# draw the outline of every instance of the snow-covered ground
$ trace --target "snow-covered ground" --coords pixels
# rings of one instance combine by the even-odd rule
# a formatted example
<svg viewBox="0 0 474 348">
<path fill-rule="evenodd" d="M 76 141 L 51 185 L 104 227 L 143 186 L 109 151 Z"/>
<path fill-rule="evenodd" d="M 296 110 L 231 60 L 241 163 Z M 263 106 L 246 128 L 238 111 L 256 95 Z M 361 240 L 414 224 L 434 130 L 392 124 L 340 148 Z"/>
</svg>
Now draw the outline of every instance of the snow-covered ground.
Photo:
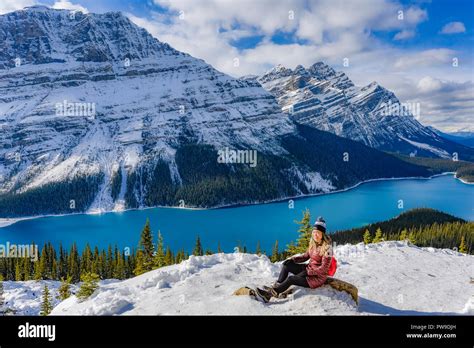
<svg viewBox="0 0 474 348">
<path fill-rule="evenodd" d="M 400 242 L 390 241 L 366 246 L 362 244 L 337 246 L 336 251 L 338 266 L 336 277 L 356 285 L 359 290 L 359 307 L 346 293 L 338 292 L 327 286 L 314 290 L 298 288 L 292 297 L 282 300 L 273 300 L 267 304 L 256 301 L 246 296 L 232 296 L 233 291 L 243 286 L 253 286 L 270 285 L 275 279 L 282 265 L 271 263 L 267 257 L 240 253 L 193 257 L 179 264 L 159 269 L 125 281 L 102 281 L 100 288 L 87 300 L 81 303 L 74 296 L 58 304 L 53 311 L 52 315 L 115 315 L 208 314 L 291 315 L 295 314 L 316 315 L 386 315 L 463 314 L 474 315 L 474 256 L 461 254 L 448 249 L 420 248 Z M 25 282 L 5 282 L 6 299 L 10 307 L 18 310 L 18 314 L 33 314 L 39 311 L 42 282 L 29 281 Z M 59 283 L 48 282 L 54 293 Z"/>
<path fill-rule="evenodd" d="M 38 315 L 40 311 L 41 298 L 44 285 L 47 285 L 52 295 L 53 305 L 57 305 L 60 301 L 57 299 L 58 289 L 61 283 L 57 281 L 24 281 L 20 282 L 8 281 L 3 281 L 4 291 L 5 307 L 13 311 L 13 314 L 20 315 Z"/>
</svg>

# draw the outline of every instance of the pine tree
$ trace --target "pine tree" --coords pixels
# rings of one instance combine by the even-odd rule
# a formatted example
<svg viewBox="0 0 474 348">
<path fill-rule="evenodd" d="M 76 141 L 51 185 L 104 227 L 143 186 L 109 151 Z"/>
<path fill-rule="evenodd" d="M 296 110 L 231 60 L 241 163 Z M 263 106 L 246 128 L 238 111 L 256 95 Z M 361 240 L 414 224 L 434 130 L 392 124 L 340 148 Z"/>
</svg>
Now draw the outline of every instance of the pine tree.
<svg viewBox="0 0 474 348">
<path fill-rule="evenodd" d="M 160 232 L 158 232 L 158 240 L 157 249 L 154 256 L 154 267 L 157 268 L 162 267 L 166 265 L 165 255 L 163 238 Z"/>
<path fill-rule="evenodd" d="M 375 235 L 373 239 L 372 243 L 378 243 L 382 241 L 382 232 L 380 228 L 381 227 L 377 228 Z"/>
<path fill-rule="evenodd" d="M 142 251 L 142 260 L 143 264 L 142 266 L 145 272 L 152 270 L 155 263 L 154 260 L 155 248 L 154 248 L 152 232 L 150 226 L 150 222 L 148 218 L 144 227 L 141 233 L 140 241 L 139 243 L 139 247 Z"/>
<path fill-rule="evenodd" d="M 53 308 L 52 303 L 52 299 L 47 285 L 44 285 L 42 296 L 42 300 L 41 307 L 40 315 L 45 316 L 49 315 L 51 312 Z"/>
<path fill-rule="evenodd" d="M 71 277 L 73 283 L 75 283 L 79 282 L 80 278 L 80 263 L 79 256 L 76 244 L 74 241 L 69 254 L 68 259 L 67 276 Z"/>
<path fill-rule="evenodd" d="M 92 252 L 88 242 L 83 251 L 82 256 L 80 260 L 80 264 L 81 274 L 91 272 L 92 264 Z"/>
<path fill-rule="evenodd" d="M 299 221 L 294 221 L 300 226 L 298 230 L 299 236 L 295 247 L 292 243 L 287 246 L 287 252 L 292 255 L 294 254 L 303 253 L 308 249 L 309 245 L 309 240 L 310 242 L 312 232 L 311 217 L 309 209 L 306 209 L 303 213 L 303 218 Z"/>
<path fill-rule="evenodd" d="M 196 256 L 203 256 L 203 249 L 201 243 L 200 238 L 198 235 L 197 238 L 194 250 L 193 251 L 193 255 Z"/>
<path fill-rule="evenodd" d="M 367 228 L 364 233 L 363 238 L 364 244 L 368 244 L 371 243 L 371 239 L 372 239 L 370 232 Z"/>
<path fill-rule="evenodd" d="M 98 262 L 99 268 L 99 275 L 101 279 L 106 279 L 107 277 L 107 256 L 105 250 L 102 250 L 99 256 Z"/>
<path fill-rule="evenodd" d="M 41 270 L 40 265 L 41 267 L 40 259 L 39 259 L 35 262 L 34 267 L 34 280 L 41 280 Z"/>
<path fill-rule="evenodd" d="M 61 284 L 58 290 L 59 294 L 58 295 L 58 299 L 60 299 L 62 301 L 70 297 L 71 295 L 70 287 L 72 278 L 70 277 L 69 277 L 66 279 L 62 278 L 61 280 Z"/>
<path fill-rule="evenodd" d="M 17 258 L 16 262 L 15 271 L 15 281 L 22 281 L 23 279 L 21 270 L 20 263 Z"/>
<path fill-rule="evenodd" d="M 221 248 L 220 242 L 218 242 L 217 251 L 217 253 L 222 253 L 223 252 Z"/>
<path fill-rule="evenodd" d="M 59 279 L 66 277 L 67 277 L 67 254 L 65 250 L 63 248 L 61 243 L 59 246 L 59 251 L 58 270 L 58 275 L 57 275 Z"/>
<path fill-rule="evenodd" d="M 272 254 L 270 259 L 272 263 L 273 262 L 277 262 L 279 259 L 279 251 L 278 240 L 276 240 L 275 244 L 272 250 Z"/>
<path fill-rule="evenodd" d="M 43 247 L 40 258 L 38 262 L 40 263 L 40 270 L 41 278 L 39 279 L 47 279 L 51 278 L 48 275 L 49 271 L 48 266 L 48 262 L 47 247 L 45 247 L 47 246 Z"/>
<path fill-rule="evenodd" d="M 413 244 L 414 246 L 416 243 L 415 233 L 412 230 L 408 235 L 408 239 L 409 243 Z"/>
<path fill-rule="evenodd" d="M 22 269 L 23 276 L 25 281 L 30 280 L 30 270 L 31 262 L 29 257 L 27 256 L 26 255 L 23 259 L 23 271 Z"/>
<path fill-rule="evenodd" d="M 459 247 L 459 252 L 461 253 L 465 253 L 466 255 L 467 251 L 467 247 L 466 247 L 464 235 L 461 238 L 460 246 Z"/>
<path fill-rule="evenodd" d="M 56 280 L 58 279 L 58 267 L 56 259 L 57 258 L 53 258 L 52 261 L 50 276 L 51 279 Z"/>
<path fill-rule="evenodd" d="M 112 247 L 109 243 L 108 247 L 106 259 L 106 279 L 110 279 L 113 277 L 114 267 L 114 259 L 113 254 Z"/>
<path fill-rule="evenodd" d="M 407 230 L 405 229 L 403 229 L 400 234 L 399 239 L 399 240 L 403 241 L 407 239 Z"/>
<path fill-rule="evenodd" d="M 174 263 L 173 260 L 173 253 L 172 253 L 170 248 L 168 246 L 166 252 L 164 259 L 164 260 L 165 265 L 172 265 Z"/>
<path fill-rule="evenodd" d="M 175 263 L 177 264 L 181 263 L 184 259 L 185 255 L 184 254 L 184 250 L 182 249 L 176 254 Z"/>
<path fill-rule="evenodd" d="M 136 260 L 136 264 L 134 269 L 134 273 L 136 277 L 137 276 L 146 272 L 147 272 L 146 268 L 145 267 L 145 259 L 143 255 L 143 252 L 140 248 L 138 251 L 137 249 Z"/>
<path fill-rule="evenodd" d="M 129 272 L 129 276 L 132 277 L 134 274 L 134 270 L 136 266 L 137 263 L 136 260 L 137 259 L 136 252 L 137 251 L 133 250 L 132 251 L 128 256 L 126 260 L 127 262 L 127 272 Z"/>
<path fill-rule="evenodd" d="M 291 255 L 297 254 L 296 249 L 297 249 L 295 243 L 294 245 L 294 241 L 292 241 L 287 245 L 286 254 Z M 266 255 L 266 252 L 265 253 Z"/>
<path fill-rule="evenodd" d="M 94 273 L 101 275 L 99 262 L 100 263 L 99 251 L 97 246 L 95 246 L 94 251 L 92 258 L 91 268 L 91 272 Z"/>
<path fill-rule="evenodd" d="M 125 262 L 123 254 L 117 253 L 116 260 L 116 264 L 114 270 L 113 278 L 118 279 L 124 279 L 126 275 L 125 268 Z"/>
<path fill-rule="evenodd" d="M 262 252 L 261 251 L 260 240 L 259 242 L 258 240 L 256 249 L 255 253 L 260 256 Z"/>
<path fill-rule="evenodd" d="M 2 274 L 0 274 L 0 316 L 4 315 L 6 311 L 5 305 L 4 290 L 3 281 L 4 279 Z"/>
<path fill-rule="evenodd" d="M 76 296 L 81 300 L 84 300 L 93 294 L 94 292 L 98 287 L 98 283 L 100 279 L 98 275 L 93 273 L 86 273 L 81 276 L 81 279 L 82 283 L 78 291 Z"/>
</svg>

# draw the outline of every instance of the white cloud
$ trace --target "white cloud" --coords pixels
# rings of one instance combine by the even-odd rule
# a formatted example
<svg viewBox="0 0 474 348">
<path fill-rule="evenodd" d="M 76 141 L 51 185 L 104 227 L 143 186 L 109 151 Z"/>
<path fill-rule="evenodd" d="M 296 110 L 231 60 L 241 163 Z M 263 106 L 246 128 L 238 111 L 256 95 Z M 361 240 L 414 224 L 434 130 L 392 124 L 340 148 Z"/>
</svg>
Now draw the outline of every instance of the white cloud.
<svg viewBox="0 0 474 348">
<path fill-rule="evenodd" d="M 428 65 L 443 65 L 447 66 L 450 64 L 452 64 L 453 58 L 456 58 L 456 51 L 449 49 L 442 48 L 438 49 L 432 49 L 426 50 L 419 52 L 405 53 L 401 56 L 395 61 L 394 67 L 401 70 L 416 67 L 422 67 Z"/>
<path fill-rule="evenodd" d="M 86 8 L 79 4 L 74 4 L 69 1 L 65 0 L 58 0 L 60 1 L 56 1 L 51 7 L 55 9 L 64 9 L 74 11 L 80 11 L 84 13 L 88 13 L 89 12 Z"/>
<path fill-rule="evenodd" d="M 430 76 L 426 76 L 420 80 L 419 81 L 417 85 L 418 90 L 423 93 L 428 93 L 438 91 L 442 88 L 443 85 L 441 80 L 434 78 Z"/>
<path fill-rule="evenodd" d="M 234 76 L 249 74 L 260 74 L 275 62 L 291 66 L 310 64 L 321 59 L 338 64 L 345 58 L 356 61 L 359 56 L 365 56 L 366 52 L 378 48 L 380 44 L 371 33 L 374 31 L 389 30 L 413 31 L 417 24 L 427 19 L 426 11 L 415 6 L 405 6 L 389 0 L 368 0 L 353 2 L 342 0 L 324 0 L 316 1 L 294 0 L 279 1 L 269 0 L 243 0 L 236 2 L 217 0 L 154 0 L 155 3 L 168 10 L 170 14 L 152 13 L 150 20 L 128 15 L 134 22 L 150 31 L 154 36 L 179 50 L 184 51 L 196 57 L 204 59 L 218 69 Z M 264 35 L 264 40 L 253 49 L 238 49 L 231 44 L 233 40 L 256 35 Z M 276 45 L 270 41 L 272 35 L 284 32 L 293 35 L 296 43 Z M 234 68 L 233 60 L 236 56 L 241 61 L 238 69 Z M 399 20 L 398 13 L 401 9 L 405 12 L 403 20 Z"/>
<path fill-rule="evenodd" d="M 37 2 L 34 0 L 1 0 L 0 3 L 0 14 L 4 14 L 10 12 L 22 9 L 25 7 L 32 6 Z"/>
<path fill-rule="evenodd" d="M 417 86 L 419 93 L 413 92 L 413 98 L 420 102 L 421 115 L 422 115 L 421 121 L 434 126 L 444 131 L 455 131 L 461 129 L 474 131 L 474 124 L 472 121 L 472 110 L 474 110 L 474 84 L 470 81 L 460 82 L 438 79 L 431 76 L 427 76 L 420 80 Z"/>
<path fill-rule="evenodd" d="M 399 32 L 394 36 L 394 40 L 400 41 L 402 40 L 406 40 L 414 37 L 415 35 L 415 31 L 413 30 L 403 30 Z"/>
<path fill-rule="evenodd" d="M 408 26 L 409 25 L 416 25 L 428 19 L 428 15 L 426 11 L 421 9 L 418 7 L 413 6 L 408 8 L 405 12 L 404 21 L 406 21 Z"/>
<path fill-rule="evenodd" d="M 421 115 L 419 121 L 426 125 L 431 125 L 445 131 L 455 131 L 459 129 L 474 129 L 472 110 L 474 110 L 474 91 L 472 67 L 467 58 L 461 59 L 458 67 L 453 66 L 450 59 L 446 59 L 446 63 L 440 63 L 438 59 L 427 58 L 432 56 L 433 52 L 409 52 L 389 47 L 383 47 L 369 53 L 363 59 L 365 63 L 357 61 L 347 74 L 357 85 L 364 85 L 374 80 L 386 88 L 394 92 L 400 101 L 410 103 L 420 103 Z M 404 64 L 403 68 L 394 68 L 394 63 L 402 58 L 409 60 L 413 64 Z M 419 54 L 421 57 L 419 61 L 413 58 Z M 438 58 L 444 58 L 442 53 Z"/>
<path fill-rule="evenodd" d="M 467 30 L 462 22 L 451 22 L 447 24 L 441 29 L 441 34 L 450 34 L 463 33 Z"/>
<path fill-rule="evenodd" d="M 4 14 L 10 12 L 23 9 L 23 8 L 36 5 L 40 5 L 42 1 L 34 0 L 0 0 L 0 14 Z M 80 11 L 84 13 L 88 13 L 88 9 L 79 4 L 75 4 L 67 0 L 58 0 L 50 7 L 56 9 L 60 9 L 75 10 Z"/>
</svg>

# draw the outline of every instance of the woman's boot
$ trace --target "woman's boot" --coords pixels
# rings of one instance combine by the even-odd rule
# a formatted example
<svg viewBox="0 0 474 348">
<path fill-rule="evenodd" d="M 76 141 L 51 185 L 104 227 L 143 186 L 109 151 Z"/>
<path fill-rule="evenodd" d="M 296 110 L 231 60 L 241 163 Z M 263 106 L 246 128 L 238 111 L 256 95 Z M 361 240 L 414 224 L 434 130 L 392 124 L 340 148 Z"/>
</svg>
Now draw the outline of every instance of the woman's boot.
<svg viewBox="0 0 474 348">
<path fill-rule="evenodd" d="M 269 289 L 269 290 L 257 288 L 256 291 L 259 296 L 267 303 L 269 302 L 272 297 L 278 297 L 278 293 L 273 289 Z"/>
</svg>

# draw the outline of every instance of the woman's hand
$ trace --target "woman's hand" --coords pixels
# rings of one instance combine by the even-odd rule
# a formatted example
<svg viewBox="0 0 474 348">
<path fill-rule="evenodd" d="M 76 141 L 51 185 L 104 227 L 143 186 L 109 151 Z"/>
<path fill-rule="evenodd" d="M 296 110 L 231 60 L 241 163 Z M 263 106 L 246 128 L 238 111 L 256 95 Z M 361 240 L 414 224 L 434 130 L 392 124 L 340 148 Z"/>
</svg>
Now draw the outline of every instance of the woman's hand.
<svg viewBox="0 0 474 348">
<path fill-rule="evenodd" d="M 296 263 L 300 263 L 305 261 L 309 259 L 310 257 L 308 252 L 303 253 L 305 254 L 298 254 L 294 256 L 291 257 L 291 260 Z"/>
</svg>

